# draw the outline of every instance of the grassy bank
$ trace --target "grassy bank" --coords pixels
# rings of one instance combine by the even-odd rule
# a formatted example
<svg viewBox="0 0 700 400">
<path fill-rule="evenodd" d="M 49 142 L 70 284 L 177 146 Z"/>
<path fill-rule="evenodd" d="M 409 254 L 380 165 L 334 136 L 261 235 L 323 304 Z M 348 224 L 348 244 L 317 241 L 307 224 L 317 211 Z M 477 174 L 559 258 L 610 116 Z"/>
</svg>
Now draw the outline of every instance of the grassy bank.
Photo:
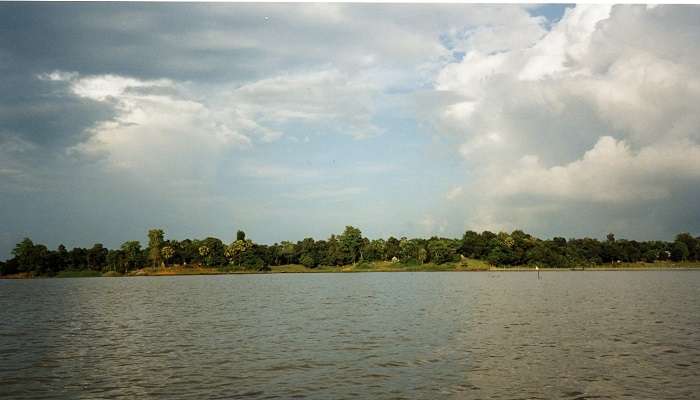
<svg viewBox="0 0 700 400">
<path fill-rule="evenodd" d="M 98 277 L 103 276 L 103 273 L 99 271 L 85 270 L 65 270 L 67 271 L 62 271 L 58 273 L 55 277 L 60 278 L 66 278 L 87 277 Z"/>
<path fill-rule="evenodd" d="M 360 263 L 354 265 L 336 266 L 320 266 L 316 268 L 309 268 L 298 264 L 271 266 L 269 271 L 259 271 L 230 266 L 216 267 L 186 266 L 172 266 L 165 268 L 144 268 L 132 271 L 125 275 L 111 271 L 103 272 L 86 270 L 68 271 L 62 271 L 54 277 L 61 278 L 94 277 L 149 276 L 204 275 L 237 274 L 282 273 L 342 273 L 365 272 L 473 272 L 481 271 L 504 272 L 529 271 L 535 271 L 535 266 L 521 266 L 499 267 L 493 266 L 482 260 L 469 259 L 464 262 L 437 264 L 428 263 L 422 264 L 382 262 Z M 574 268 L 539 268 L 543 271 L 568 271 L 573 269 L 591 271 L 632 271 L 686 269 L 695 269 L 700 270 L 700 262 L 680 262 L 663 261 L 654 263 L 622 263 L 587 266 L 578 266 Z M 0 277 L 8 279 L 16 279 L 39 278 L 48 276 L 36 276 L 26 273 Z"/>
<path fill-rule="evenodd" d="M 495 271 L 509 272 L 514 271 L 535 271 L 535 266 L 494 267 L 482 260 L 470 259 L 462 263 L 457 262 L 453 263 L 437 264 L 428 263 L 424 264 L 415 264 L 393 263 L 384 261 L 341 266 L 320 266 L 316 268 L 308 268 L 302 265 L 295 264 L 276 266 L 271 266 L 269 271 L 258 271 L 232 267 L 188 267 L 176 266 L 158 269 L 147 268 L 130 273 L 131 276 L 154 276 L 187 275 L 234 274 L 281 273 L 342 273 L 365 272 L 446 272 L 450 271 L 458 272 Z M 671 262 L 665 261 L 653 263 L 625 263 L 588 266 L 579 266 L 574 269 L 581 270 L 605 271 L 626 270 L 632 271 L 641 270 L 690 269 L 700 269 L 700 262 Z M 568 267 L 566 268 L 541 268 L 542 271 L 568 271 L 573 269 Z"/>
</svg>

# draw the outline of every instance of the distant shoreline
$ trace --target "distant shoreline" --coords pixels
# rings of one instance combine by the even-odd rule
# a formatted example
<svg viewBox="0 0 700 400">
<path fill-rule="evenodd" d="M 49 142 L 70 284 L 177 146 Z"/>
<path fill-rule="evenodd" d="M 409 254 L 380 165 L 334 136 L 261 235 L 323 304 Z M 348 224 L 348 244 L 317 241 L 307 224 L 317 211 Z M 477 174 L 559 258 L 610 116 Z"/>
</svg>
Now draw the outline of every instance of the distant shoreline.
<svg viewBox="0 0 700 400">
<path fill-rule="evenodd" d="M 28 273 L 0 276 L 0 279 L 31 279 L 56 278 L 109 277 L 177 276 L 198 275 L 238 275 L 261 274 L 299 274 L 332 273 L 394 272 L 536 272 L 537 268 L 528 266 L 500 267 L 489 266 L 483 262 L 463 264 L 456 263 L 412 265 L 393 264 L 384 262 L 333 267 L 323 266 L 311 269 L 298 264 L 276 266 L 264 271 L 250 270 L 222 267 L 196 267 L 176 266 L 161 268 L 144 268 L 133 271 L 127 274 L 120 274 L 110 271 L 105 272 L 95 271 L 64 271 L 54 276 L 34 276 Z M 641 265 L 633 265 L 626 263 L 619 266 L 599 266 L 567 268 L 540 268 L 541 273 L 549 272 L 626 271 L 700 271 L 700 263 L 689 263 L 656 262 L 658 263 L 638 263 Z"/>
</svg>

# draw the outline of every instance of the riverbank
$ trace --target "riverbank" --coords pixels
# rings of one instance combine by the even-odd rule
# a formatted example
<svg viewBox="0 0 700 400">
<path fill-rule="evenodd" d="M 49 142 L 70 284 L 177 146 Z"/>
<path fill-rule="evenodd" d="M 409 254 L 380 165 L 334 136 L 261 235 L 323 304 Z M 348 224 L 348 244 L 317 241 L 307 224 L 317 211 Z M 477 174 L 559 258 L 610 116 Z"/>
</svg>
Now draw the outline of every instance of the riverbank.
<svg viewBox="0 0 700 400">
<path fill-rule="evenodd" d="M 98 271 L 63 271 L 52 277 L 61 278 L 98 277 L 124 277 L 157 276 L 246 274 L 323 273 L 394 272 L 524 272 L 537 271 L 535 266 L 494 267 L 482 260 L 469 259 L 465 262 L 460 262 L 440 264 L 409 264 L 385 262 L 359 263 L 354 265 L 338 266 L 320 266 L 316 268 L 308 268 L 302 265 L 295 264 L 278 266 L 271 266 L 269 270 L 261 271 L 232 267 L 173 266 L 162 268 L 143 268 L 131 271 L 127 274 L 120 274 L 113 271 L 102 272 Z M 624 263 L 589 266 L 581 266 L 565 268 L 539 268 L 543 272 L 566 271 L 650 271 L 673 270 L 700 270 L 700 262 L 678 262 L 662 261 L 654 263 Z M 0 276 L 0 279 L 22 279 L 45 278 L 50 276 L 34 276 L 28 273 Z"/>
</svg>

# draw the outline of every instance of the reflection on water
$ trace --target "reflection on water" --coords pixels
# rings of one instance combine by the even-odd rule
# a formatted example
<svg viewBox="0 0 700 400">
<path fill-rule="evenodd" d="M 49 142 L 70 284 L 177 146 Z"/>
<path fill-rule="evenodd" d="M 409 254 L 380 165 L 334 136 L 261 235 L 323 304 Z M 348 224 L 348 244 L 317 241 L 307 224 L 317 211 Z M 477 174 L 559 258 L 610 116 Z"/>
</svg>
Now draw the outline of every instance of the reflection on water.
<svg viewBox="0 0 700 400">
<path fill-rule="evenodd" d="M 362 398 L 385 399 L 414 398 L 650 398 L 697 398 L 700 387 L 700 273 L 695 271 L 589 272 L 544 272 L 539 282 L 533 273 L 385 273 L 69 279 L 0 281 L 0 397 L 25 399 L 78 397 L 95 398 Z"/>
</svg>

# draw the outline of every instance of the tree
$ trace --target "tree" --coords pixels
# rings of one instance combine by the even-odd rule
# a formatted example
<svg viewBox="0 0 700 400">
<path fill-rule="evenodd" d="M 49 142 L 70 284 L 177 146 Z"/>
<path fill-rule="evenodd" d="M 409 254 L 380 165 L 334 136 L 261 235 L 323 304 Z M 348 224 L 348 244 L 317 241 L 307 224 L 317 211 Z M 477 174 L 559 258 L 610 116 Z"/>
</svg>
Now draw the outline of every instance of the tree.
<svg viewBox="0 0 700 400">
<path fill-rule="evenodd" d="M 689 255 L 689 251 L 687 245 L 683 242 L 677 241 L 672 245 L 671 252 L 671 260 L 676 262 L 681 261 L 687 260 Z"/>
<path fill-rule="evenodd" d="M 311 268 L 316 267 L 318 264 L 319 258 L 317 254 L 317 248 L 315 242 L 313 238 L 308 237 L 301 241 L 296 244 L 295 249 L 295 255 L 299 260 L 300 263 Z M 305 257 L 305 262 L 301 260 Z"/>
<path fill-rule="evenodd" d="M 479 258 L 483 253 L 483 243 L 479 234 L 475 232 L 470 230 L 465 232 L 462 238 L 460 245 L 459 252 L 466 257 Z"/>
<path fill-rule="evenodd" d="M 141 246 L 139 241 L 127 241 L 121 245 L 121 250 L 123 254 L 124 260 L 124 271 L 121 272 L 127 272 L 131 269 L 135 268 L 143 263 L 142 257 Z"/>
<path fill-rule="evenodd" d="M 330 266 L 337 265 L 342 265 L 344 261 L 340 243 L 338 238 L 333 233 L 328 240 L 326 246 L 326 254 L 323 263 Z"/>
<path fill-rule="evenodd" d="M 161 254 L 165 265 L 166 263 L 166 266 L 168 262 L 175 254 L 175 250 L 173 247 L 169 246 L 164 246 L 161 250 Z"/>
<path fill-rule="evenodd" d="M 658 257 L 658 253 L 655 250 L 651 249 L 647 251 L 646 251 L 643 256 L 644 261 L 650 263 L 654 263 Z"/>
<path fill-rule="evenodd" d="M 687 259 L 696 260 L 700 258 L 700 247 L 697 239 L 692 236 L 688 233 L 681 233 L 676 236 L 675 242 L 679 242 L 683 243 L 687 247 L 688 251 Z"/>
<path fill-rule="evenodd" d="M 62 270 L 69 266 L 70 261 L 70 257 L 68 252 L 63 244 L 60 244 L 57 249 L 56 253 L 58 257 L 57 260 L 59 263 L 61 271 Z"/>
<path fill-rule="evenodd" d="M 225 251 L 226 247 L 220 239 L 212 237 L 208 237 L 201 241 L 201 245 L 205 246 L 210 250 L 204 261 L 207 266 L 222 265 L 226 264 L 227 260 L 225 255 Z"/>
<path fill-rule="evenodd" d="M 42 274 L 48 271 L 48 249 L 43 245 L 33 243 L 30 238 L 25 238 L 22 242 L 18 243 L 13 250 L 12 253 L 16 260 L 18 272 L 32 272 Z"/>
<path fill-rule="evenodd" d="M 162 248 L 164 240 L 164 233 L 162 229 L 152 229 L 148 231 L 148 237 L 149 241 L 148 248 L 149 248 L 148 257 L 151 262 L 153 267 L 157 267 L 161 266 L 162 262 L 161 248 Z"/>
<path fill-rule="evenodd" d="M 387 239 L 385 246 L 385 260 L 390 260 L 394 257 L 399 258 L 400 254 L 400 241 L 392 236 Z"/>
<path fill-rule="evenodd" d="M 20 243 L 16 244 L 15 248 L 12 250 L 12 254 L 17 261 L 18 271 L 21 272 L 27 272 L 33 270 L 35 265 L 36 265 L 37 261 L 34 255 L 34 244 L 30 238 L 24 238 Z"/>
<path fill-rule="evenodd" d="M 422 264 L 424 263 L 427 258 L 428 254 L 426 249 L 424 247 L 420 247 L 418 251 L 417 258 L 418 261 Z"/>
<path fill-rule="evenodd" d="M 362 235 L 360 230 L 351 226 L 346 226 L 344 231 L 339 240 L 341 251 L 343 255 L 344 261 L 348 261 L 354 264 L 361 256 L 361 252 L 360 252 L 363 241 Z"/>
<path fill-rule="evenodd" d="M 403 261 L 412 261 L 417 259 L 417 246 L 415 246 L 415 243 L 409 240 L 405 237 L 402 237 L 399 242 L 399 250 L 400 254 L 399 259 Z"/>
<path fill-rule="evenodd" d="M 82 248 L 75 247 L 68 253 L 70 261 L 69 266 L 74 269 L 78 269 L 81 270 L 87 268 L 88 264 L 88 255 L 87 257 L 88 252 L 86 249 Z"/>
<path fill-rule="evenodd" d="M 314 258 L 309 254 L 303 254 L 300 259 L 300 263 L 306 267 L 309 268 L 315 268 L 316 266 L 316 262 Z"/>
<path fill-rule="evenodd" d="M 106 259 L 107 265 L 110 271 L 120 272 L 124 270 L 123 253 L 119 250 L 109 250 Z"/>
<path fill-rule="evenodd" d="M 371 261 L 385 260 L 385 241 L 382 239 L 376 239 L 368 242 L 363 245 L 363 255 L 366 260 Z"/>
<path fill-rule="evenodd" d="M 514 250 L 515 240 L 508 234 L 504 232 L 501 232 L 490 240 L 489 245 L 490 250 L 486 258 L 492 265 L 513 265 L 517 260 L 517 256 Z"/>
<path fill-rule="evenodd" d="M 208 257 L 211 252 L 209 248 L 206 245 L 202 245 L 198 247 L 198 253 L 204 260 L 206 266 L 207 264 Z"/>
<path fill-rule="evenodd" d="M 109 251 L 100 243 L 95 243 L 92 248 L 87 251 L 87 267 L 92 270 L 101 270 L 106 264 L 106 258 Z"/>
<path fill-rule="evenodd" d="M 280 254 L 285 260 L 286 264 L 291 264 L 294 259 L 295 248 L 294 244 L 288 241 L 282 241 L 280 245 Z"/>
<path fill-rule="evenodd" d="M 441 264 L 455 260 L 457 256 L 456 248 L 453 244 L 451 240 L 433 237 L 427 241 L 427 250 L 428 256 L 431 262 L 437 264 Z"/>
<path fill-rule="evenodd" d="M 229 262 L 236 265 L 241 265 L 242 258 L 246 251 L 247 251 L 253 247 L 253 244 L 251 240 L 236 240 L 227 247 L 225 251 L 225 255 Z"/>
<path fill-rule="evenodd" d="M 236 241 L 240 241 L 238 240 L 244 241 L 246 236 L 244 231 L 240 230 L 238 230 L 236 234 Z"/>
</svg>

